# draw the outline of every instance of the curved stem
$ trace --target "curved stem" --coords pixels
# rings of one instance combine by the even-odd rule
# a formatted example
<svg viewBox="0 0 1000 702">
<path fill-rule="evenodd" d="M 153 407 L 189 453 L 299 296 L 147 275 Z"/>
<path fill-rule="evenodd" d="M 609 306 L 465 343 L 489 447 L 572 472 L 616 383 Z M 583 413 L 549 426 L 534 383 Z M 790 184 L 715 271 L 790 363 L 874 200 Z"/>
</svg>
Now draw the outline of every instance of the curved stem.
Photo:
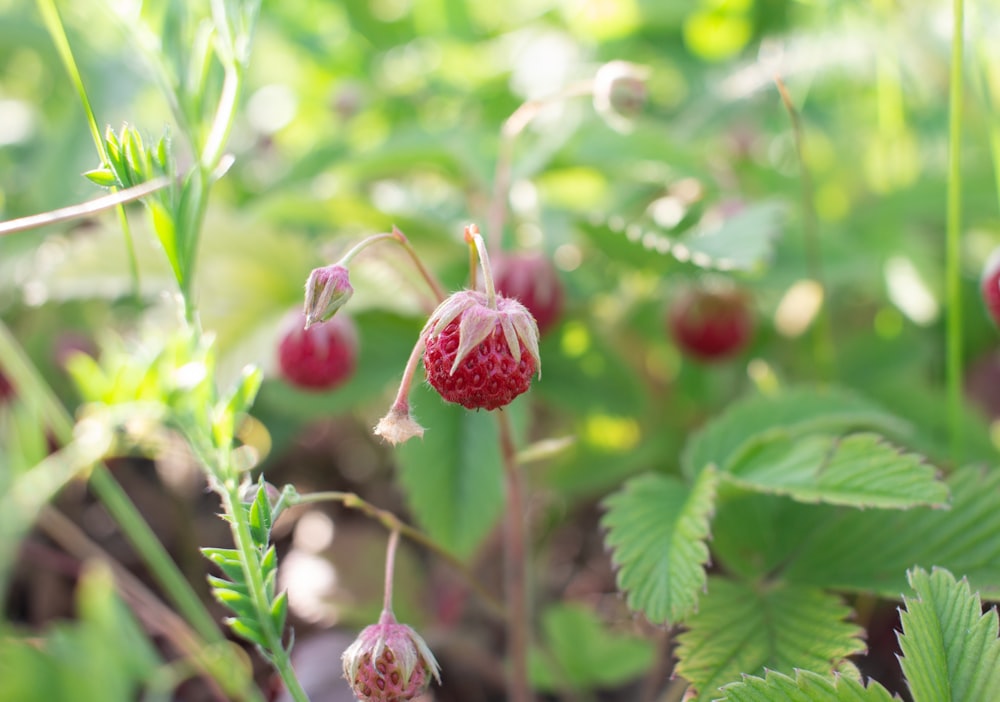
<svg viewBox="0 0 1000 702">
<path fill-rule="evenodd" d="M 835 378 L 836 358 L 831 319 L 829 311 L 828 294 L 824 275 L 818 223 L 815 206 L 812 180 L 806 157 L 804 135 L 801 118 L 780 78 L 776 76 L 774 79 L 784 106 L 790 117 L 799 165 L 804 240 L 808 275 L 819 286 L 821 293 L 818 326 L 813 335 L 815 357 L 824 379 L 829 381 Z"/>
<path fill-rule="evenodd" d="M 465 564 L 422 532 L 400 520 L 394 513 L 377 507 L 366 501 L 354 493 L 337 491 L 326 491 L 294 496 L 289 499 L 289 505 L 328 502 L 341 503 L 346 508 L 355 509 L 376 520 L 391 532 L 396 532 L 430 551 L 453 567 L 479 596 L 493 613 L 499 616 L 504 616 L 504 607 L 476 578 Z"/>
<path fill-rule="evenodd" d="M 949 137 L 947 203 L 946 262 L 947 320 L 947 390 L 952 459 L 956 464 L 961 464 L 963 445 L 962 396 L 963 361 L 962 356 L 961 276 L 960 261 L 962 189 L 961 157 L 962 125 L 964 34 L 964 0 L 953 0 L 953 30 L 951 60 L 949 106 Z"/>
<path fill-rule="evenodd" d="M 356 255 L 369 246 L 383 240 L 392 240 L 399 244 L 407 253 L 419 273 L 433 293 L 438 303 L 442 302 L 446 297 L 443 287 L 437 279 L 423 263 L 403 232 L 394 226 L 392 232 L 375 234 L 367 237 L 353 246 L 337 261 L 336 265 L 347 267 Z"/>
<path fill-rule="evenodd" d="M 465 240 L 478 254 L 481 269 L 483 273 L 488 305 L 493 310 L 497 310 L 497 295 L 488 251 L 477 224 L 472 224 L 465 227 Z M 473 255 L 470 259 L 471 277 L 474 281 L 475 260 Z"/>
<path fill-rule="evenodd" d="M 495 253 L 502 251 L 503 233 L 507 212 L 507 202 L 512 170 L 514 145 L 517 138 L 545 107 L 558 102 L 580 96 L 590 95 L 593 89 L 593 81 L 581 81 L 547 97 L 527 101 L 519 106 L 503 123 L 500 133 L 500 140 L 494 178 L 494 187 L 487 218 L 487 228 L 490 238 L 490 250 Z"/>
<path fill-rule="evenodd" d="M 504 528 L 504 571 L 505 595 L 508 613 L 507 639 L 508 675 L 508 697 L 513 702 L 531 702 L 532 696 L 528 680 L 527 663 L 530 626 L 530 614 L 528 602 L 526 515 L 524 507 L 524 492 L 522 475 L 516 460 L 516 448 L 508 414 L 497 411 L 496 416 L 498 421 L 507 492 Z"/>
</svg>

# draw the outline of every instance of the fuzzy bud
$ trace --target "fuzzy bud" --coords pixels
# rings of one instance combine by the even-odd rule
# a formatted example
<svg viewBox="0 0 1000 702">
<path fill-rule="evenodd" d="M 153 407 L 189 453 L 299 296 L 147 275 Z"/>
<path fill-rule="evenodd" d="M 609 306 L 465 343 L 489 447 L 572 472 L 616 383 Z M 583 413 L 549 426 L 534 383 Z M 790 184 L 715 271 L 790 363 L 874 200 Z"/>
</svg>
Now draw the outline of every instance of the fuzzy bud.
<svg viewBox="0 0 1000 702">
<path fill-rule="evenodd" d="M 358 637 L 345 651 L 342 657 L 344 676 L 350 684 L 357 698 L 363 702 L 394 702 L 413 699 L 427 687 L 432 676 L 440 684 L 439 665 L 425 642 L 411 627 L 398 623 L 390 610 L 383 610 L 378 623 L 365 628 Z"/>
<path fill-rule="evenodd" d="M 305 301 L 306 328 L 318 323 L 324 322 L 332 318 L 339 309 L 344 306 L 353 294 L 353 289 L 349 280 L 349 272 L 347 268 L 337 263 L 320 268 L 314 269 L 310 274 L 306 282 Z"/>
<path fill-rule="evenodd" d="M 620 60 L 605 63 L 596 73 L 593 86 L 593 101 L 595 109 L 602 118 L 614 129 L 621 132 L 632 131 L 632 120 L 640 114 L 646 103 L 649 71 L 647 67 Z"/>
</svg>

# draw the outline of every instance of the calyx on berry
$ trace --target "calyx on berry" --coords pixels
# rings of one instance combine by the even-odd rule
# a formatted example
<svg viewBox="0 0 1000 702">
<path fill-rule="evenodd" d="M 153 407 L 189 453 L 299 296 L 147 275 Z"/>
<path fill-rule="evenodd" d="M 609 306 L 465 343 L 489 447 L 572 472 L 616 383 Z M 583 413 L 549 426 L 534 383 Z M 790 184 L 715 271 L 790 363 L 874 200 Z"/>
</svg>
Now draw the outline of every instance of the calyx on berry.
<svg viewBox="0 0 1000 702">
<path fill-rule="evenodd" d="M 426 643 L 411 627 L 398 623 L 390 609 L 384 609 L 377 624 L 366 627 L 357 638 L 344 652 L 342 658 L 344 676 L 350 684 L 356 696 L 363 702 L 396 702 L 400 700 L 410 700 L 426 689 L 432 677 L 440 684 L 439 665 Z"/>
</svg>

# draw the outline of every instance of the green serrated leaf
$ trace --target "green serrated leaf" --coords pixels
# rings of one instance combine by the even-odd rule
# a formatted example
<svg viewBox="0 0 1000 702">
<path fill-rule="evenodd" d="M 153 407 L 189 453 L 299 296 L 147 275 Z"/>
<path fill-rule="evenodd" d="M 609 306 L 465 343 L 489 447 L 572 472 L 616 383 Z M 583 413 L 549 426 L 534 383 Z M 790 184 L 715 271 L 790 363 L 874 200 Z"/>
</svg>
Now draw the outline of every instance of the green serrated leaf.
<svg viewBox="0 0 1000 702">
<path fill-rule="evenodd" d="M 709 555 L 705 541 L 709 535 L 709 522 L 714 509 L 715 490 L 718 484 L 718 473 L 710 468 L 701 473 L 691 487 L 671 476 L 648 474 L 629 480 L 623 489 L 607 498 L 604 505 L 608 510 L 601 523 L 608 530 L 606 544 L 612 551 L 612 561 L 618 568 L 617 582 L 620 590 L 626 592 L 629 608 L 643 612 L 654 623 L 681 621 L 697 608 L 699 595 L 706 582 L 705 568 Z"/>
<path fill-rule="evenodd" d="M 236 583 L 244 583 L 245 577 L 242 566 L 236 551 L 229 549 L 222 549 L 204 548 L 200 550 L 206 558 L 220 568 L 227 578 Z"/>
<path fill-rule="evenodd" d="M 212 590 L 213 597 L 221 604 L 225 606 L 233 612 L 239 617 L 248 620 L 256 620 L 258 615 L 253 603 L 249 597 L 236 591 L 227 589 L 216 588 Z"/>
<path fill-rule="evenodd" d="M 261 570 L 265 577 L 275 570 L 277 566 L 277 559 L 275 547 L 272 544 L 264 553 L 261 559 Z"/>
<path fill-rule="evenodd" d="M 896 698 L 878 682 L 870 681 L 867 686 L 848 677 L 822 675 L 809 671 L 797 670 L 794 677 L 768 670 L 765 677 L 748 676 L 741 682 L 727 685 L 723 688 L 724 696 L 718 699 L 722 702 L 773 702 L 778 699 L 784 702 L 890 702 Z"/>
<path fill-rule="evenodd" d="M 766 432 L 778 430 L 790 439 L 814 433 L 845 433 L 850 430 L 873 430 L 891 436 L 905 436 L 908 431 L 906 423 L 866 399 L 842 389 L 801 387 L 786 390 L 775 396 L 751 396 L 732 405 L 726 412 L 710 422 L 692 437 L 682 455 L 682 470 L 689 478 L 710 464 L 727 471 L 732 463 L 757 443 L 771 438 Z"/>
<path fill-rule="evenodd" d="M 497 522 L 504 504 L 503 471 L 495 419 L 490 412 L 471 412 L 458 405 L 445 403 L 429 389 L 421 385 L 414 387 L 410 400 L 418 420 L 426 429 L 423 439 L 413 439 L 400 447 L 398 454 L 402 470 L 400 477 L 418 521 L 435 541 L 458 556 L 468 556 Z"/>
<path fill-rule="evenodd" d="M 267 640 L 256 621 L 252 619 L 247 620 L 238 618 L 227 618 L 225 621 L 234 633 L 239 636 L 266 649 L 268 648 Z"/>
<path fill-rule="evenodd" d="M 996 700 L 1000 686 L 1000 641 L 998 637 L 998 616 L 995 608 L 983 614 L 980 596 L 971 592 L 969 584 L 964 578 L 958 582 L 949 571 L 937 568 L 930 573 L 918 567 L 908 573 L 908 580 L 917 597 L 904 597 L 905 610 L 901 612 L 902 635 L 898 638 L 903 655 L 900 663 L 915 702 L 989 702 Z"/>
<path fill-rule="evenodd" d="M 562 604 L 549 607 L 542 615 L 542 627 L 545 633 L 547 657 L 536 650 L 530 662 L 532 678 L 536 685 L 547 691 L 566 690 L 583 690 L 620 685 L 638 676 L 652 664 L 654 657 L 653 645 L 648 641 L 638 636 L 614 632 L 604 625 L 592 610 L 579 604 Z"/>
<path fill-rule="evenodd" d="M 273 518 L 265 483 L 261 477 L 255 498 L 249 509 L 249 526 L 256 546 L 261 549 L 266 548 L 269 541 Z"/>
<path fill-rule="evenodd" d="M 861 628 L 845 621 L 852 611 L 840 599 L 817 588 L 804 587 L 782 582 L 758 584 L 735 582 L 720 578 L 709 578 L 707 595 L 701 599 L 698 612 L 687 620 L 688 630 L 678 637 L 676 672 L 691 682 L 706 700 L 718 697 L 717 690 L 725 684 L 738 681 L 742 674 L 761 674 L 765 669 L 792 672 L 795 668 L 829 674 L 845 657 L 865 651 Z"/>
<path fill-rule="evenodd" d="M 271 606 L 271 615 L 276 632 L 283 632 L 287 620 L 288 606 L 288 602 L 287 591 L 283 591 L 277 595 Z"/>
<path fill-rule="evenodd" d="M 935 565 L 966 575 L 975 589 L 992 597 L 1000 595 L 1000 519 L 1000 471 L 984 471 L 973 466 L 956 472 L 946 481 L 952 495 L 950 510 L 918 508 L 902 512 L 875 510 L 860 511 L 790 504 L 776 515 L 774 527 L 788 536 L 783 546 L 788 563 L 782 577 L 796 582 L 822 585 L 848 591 L 868 591 L 887 597 L 897 597 L 906 587 L 904 576 L 907 569 L 916 566 L 928 568 Z"/>
<path fill-rule="evenodd" d="M 821 435 L 796 438 L 780 436 L 757 446 L 730 464 L 724 478 L 748 489 L 788 496 L 802 502 L 822 502 L 852 506 L 903 509 L 920 505 L 943 506 L 949 497 L 946 485 L 936 479 L 936 471 L 917 454 L 904 454 L 875 434 L 863 433 L 841 438 Z"/>
</svg>

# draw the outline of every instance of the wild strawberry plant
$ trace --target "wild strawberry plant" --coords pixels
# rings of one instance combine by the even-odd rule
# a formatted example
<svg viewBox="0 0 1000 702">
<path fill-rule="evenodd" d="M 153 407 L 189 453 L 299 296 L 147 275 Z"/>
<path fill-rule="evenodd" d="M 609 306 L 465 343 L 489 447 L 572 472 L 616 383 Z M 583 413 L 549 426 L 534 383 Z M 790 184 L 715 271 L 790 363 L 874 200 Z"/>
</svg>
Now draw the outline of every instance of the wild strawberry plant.
<svg viewBox="0 0 1000 702">
<path fill-rule="evenodd" d="M 12 593 L 0 644 L 0 699 L 184 699 L 193 687 L 221 699 L 319 699 L 334 682 L 314 682 L 305 647 L 318 638 L 302 586 L 319 580 L 354 598 L 340 613 L 354 643 L 323 651 L 323 662 L 358 699 L 564 699 L 883 700 L 906 688 L 912 700 L 990 700 L 999 685 L 997 613 L 981 606 L 1000 592 L 1000 487 L 990 426 L 962 401 L 963 342 L 986 349 L 997 304 L 996 265 L 979 266 L 997 237 L 978 197 L 975 227 L 961 250 L 962 6 L 955 2 L 948 173 L 915 175 L 918 143 L 940 141 L 925 114 L 908 126 L 904 109 L 928 109 L 894 80 L 905 54 L 876 46 L 878 127 L 864 140 L 845 117 L 810 105 L 842 106 L 841 85 L 819 70 L 808 102 L 794 76 L 810 53 L 789 39 L 784 79 L 760 81 L 764 58 L 718 79 L 706 61 L 777 29 L 737 8 L 688 8 L 679 24 L 641 6 L 657 48 L 622 52 L 631 20 L 545 19 L 591 36 L 594 61 L 515 100 L 493 75 L 451 75 L 490 62 L 470 27 L 507 27 L 521 11 L 452 3 L 443 15 L 376 4 L 336 8 L 295 1 L 265 8 L 250 0 L 100 7 L 100 24 L 50 0 L 39 0 L 33 27 L 45 26 L 55 48 L 50 59 L 83 107 L 93 146 L 86 165 L 87 203 L 0 224 L 5 322 L 0 327 L 0 583 Z M 351 513 L 376 521 L 387 534 L 353 549 L 338 538 L 328 550 L 346 580 L 385 561 L 384 580 L 343 587 L 314 552 L 308 577 L 295 570 L 328 503 L 338 505 L 336 533 L 351 533 Z M 17 612 L 37 563 L 70 573 L 77 586 L 77 619 L 37 634 Z M 146 93 L 125 79 L 112 81 L 128 99 L 105 100 L 98 57 L 110 31 L 129 43 L 122 70 L 140 62 L 162 101 L 149 118 Z M 157 532 L 166 501 L 184 515 L 208 487 L 210 530 L 196 519 L 204 565 L 191 567 L 192 539 Z M 939 353 L 938 292 L 925 281 L 939 266 L 939 193 L 948 186 L 947 354 Z M 47 360 L 36 331 L 80 332 L 112 323 L 116 331 L 97 335 L 101 352 Z M 48 179 L 60 198 L 31 198 L 4 174 L 13 216 L 78 199 L 62 162 Z M 987 42 L 972 64 L 976 103 L 995 143 L 995 74 Z M 900 596 L 900 683 L 871 660 L 898 639 L 880 620 Z M 152 507 L 128 472 L 148 456 L 164 476 Z M 149 578 L 136 578 L 107 538 L 110 523 L 136 551 Z M 337 94 L 297 105 L 288 82 L 325 83 L 337 84 Z M 513 86 L 546 76 L 528 50 L 509 64 Z M 169 467 L 179 459 L 197 468 L 196 490 L 180 499 Z M 308 445 L 333 455 L 321 471 L 290 475 Z M 94 217 L 99 224 L 49 239 L 37 227 Z M 68 520 L 84 484 L 100 507 Z M 32 75 L 32 60 L 3 54 L 12 75 Z M 881 32 L 889 15 L 908 11 L 879 4 L 868 19 Z M 492 29 L 496 45 L 542 42 Z M 830 143 L 836 118 L 852 127 L 842 143 Z M 691 98 L 691 75 L 714 88 Z M 255 676 L 247 655 L 272 671 Z M 983 298 L 963 305 L 962 288 Z M 379 474 L 371 455 L 394 468 Z M 0 99 L 0 115 L 20 114 Z"/>
</svg>

